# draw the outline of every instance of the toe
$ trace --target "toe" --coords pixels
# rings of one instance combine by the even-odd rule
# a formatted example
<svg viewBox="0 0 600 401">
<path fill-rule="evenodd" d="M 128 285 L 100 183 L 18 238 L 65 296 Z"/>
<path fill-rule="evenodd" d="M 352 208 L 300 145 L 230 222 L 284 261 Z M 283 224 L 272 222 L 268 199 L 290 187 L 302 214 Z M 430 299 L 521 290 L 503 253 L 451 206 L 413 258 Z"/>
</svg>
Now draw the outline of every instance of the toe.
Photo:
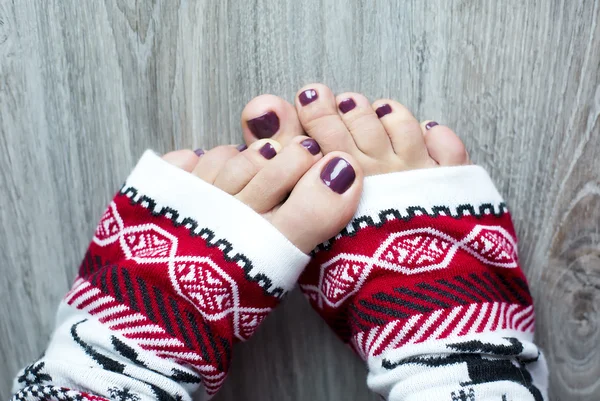
<svg viewBox="0 0 600 401">
<path fill-rule="evenodd" d="M 241 122 L 243 131 L 244 140 L 248 145 L 258 140 L 268 138 L 272 138 L 276 140 L 284 146 L 293 138 L 304 133 L 300 123 L 295 108 L 283 99 L 276 96 L 267 94 L 259 96 L 251 100 L 246 106 L 242 112 Z"/>
<path fill-rule="evenodd" d="M 395 101 L 388 99 L 383 99 L 375 102 L 372 106 L 384 127 L 390 139 L 395 153 L 402 162 L 405 169 L 416 168 L 423 168 L 435 165 L 434 161 L 430 158 L 426 148 L 420 125 L 418 121 L 406 107 Z"/>
<path fill-rule="evenodd" d="M 334 152 L 328 154 L 308 171 L 304 175 L 296 185 L 289 197 L 271 218 L 271 223 L 302 251 L 307 253 L 314 249 L 317 245 L 336 235 L 349 223 L 357 208 L 362 189 L 363 173 L 358 163 L 351 155 L 340 152 Z"/>
<path fill-rule="evenodd" d="M 366 97 L 357 93 L 343 93 L 336 97 L 339 114 L 359 149 L 364 153 L 370 156 L 379 157 L 393 153 L 393 149 L 389 138 L 383 125 Z"/>
<path fill-rule="evenodd" d="M 421 124 L 423 135 L 427 150 L 431 158 L 437 162 L 440 166 L 454 166 L 470 164 L 468 153 L 463 143 L 457 135 L 448 127 L 440 125 L 433 121 L 426 121 Z"/>
<path fill-rule="evenodd" d="M 270 211 L 282 202 L 290 193 L 298 181 L 311 166 L 323 156 L 317 142 L 311 138 L 301 136 L 295 138 L 274 157 L 260 169 L 235 197 L 259 213 L 265 213 Z"/>
<path fill-rule="evenodd" d="M 229 160 L 239 154 L 239 150 L 237 150 L 235 146 L 227 145 L 229 146 L 220 146 L 206 152 L 199 157 L 196 165 L 193 169 L 192 173 L 208 183 L 212 184 L 222 169 Z"/>
<path fill-rule="evenodd" d="M 227 161 L 219 172 L 213 183 L 216 187 L 232 195 L 239 193 L 269 161 L 275 157 L 282 147 L 278 142 L 272 139 L 261 139 L 251 144 L 249 148 L 242 151 Z"/>
<path fill-rule="evenodd" d="M 167 153 L 163 157 L 164 160 L 188 172 L 192 172 L 198 161 L 199 157 L 205 153 L 202 149 L 197 149 L 196 151 L 192 151 L 188 149 L 180 150 Z"/>
<path fill-rule="evenodd" d="M 340 150 L 355 155 L 359 152 L 349 131 L 348 131 L 337 110 L 336 100 L 332 92 L 327 86 L 320 84 L 311 84 L 302 88 L 297 94 L 295 99 L 297 112 L 300 122 L 304 130 L 308 135 L 316 140 L 325 154 L 336 150 Z"/>
</svg>

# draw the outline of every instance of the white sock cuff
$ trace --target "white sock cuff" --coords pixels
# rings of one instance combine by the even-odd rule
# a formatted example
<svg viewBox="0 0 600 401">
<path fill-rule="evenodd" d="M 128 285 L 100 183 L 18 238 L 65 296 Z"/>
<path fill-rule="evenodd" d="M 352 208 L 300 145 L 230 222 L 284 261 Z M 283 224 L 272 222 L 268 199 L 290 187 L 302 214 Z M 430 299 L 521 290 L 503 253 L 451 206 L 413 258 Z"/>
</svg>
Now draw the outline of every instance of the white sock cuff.
<svg viewBox="0 0 600 401">
<path fill-rule="evenodd" d="M 428 214 L 434 216 L 442 214 L 449 214 L 453 216 L 459 216 L 473 213 L 477 215 L 490 213 L 499 214 L 506 210 L 505 204 L 486 171 L 482 167 L 474 165 L 467 166 L 444 167 L 407 171 L 373 176 L 365 178 L 363 194 L 355 218 L 359 219 L 369 217 L 376 223 L 395 217 L 405 217 L 415 214 Z"/>
<path fill-rule="evenodd" d="M 219 246 L 230 259 L 242 254 L 251 262 L 251 266 L 245 266 L 243 260 L 238 260 L 238 264 L 267 291 L 275 295 L 280 295 L 293 288 L 302 270 L 309 261 L 309 257 L 297 248 L 265 219 L 249 207 L 230 195 L 192 175 L 168 163 L 148 149 L 144 154 L 120 191 L 142 205 L 181 224 L 186 219 L 193 219 L 197 224 L 196 228 L 188 227 L 198 233 L 204 228 L 215 234 L 206 240 L 212 243 L 220 241 Z M 269 283 L 260 279 L 267 276 Z"/>
</svg>

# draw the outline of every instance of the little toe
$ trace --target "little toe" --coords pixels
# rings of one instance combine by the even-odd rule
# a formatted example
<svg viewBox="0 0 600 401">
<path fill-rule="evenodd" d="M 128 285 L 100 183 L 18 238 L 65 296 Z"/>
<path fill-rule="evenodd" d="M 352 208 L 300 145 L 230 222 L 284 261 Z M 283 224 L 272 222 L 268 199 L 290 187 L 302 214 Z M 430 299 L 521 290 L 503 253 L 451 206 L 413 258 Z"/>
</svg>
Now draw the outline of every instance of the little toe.
<svg viewBox="0 0 600 401">
<path fill-rule="evenodd" d="M 198 148 L 195 152 L 188 149 L 181 150 L 173 151 L 163 155 L 163 159 L 169 163 L 184 170 L 189 173 L 193 170 L 197 163 L 200 155 L 204 154 L 204 150 Z"/>
<path fill-rule="evenodd" d="M 323 156 L 318 144 L 314 139 L 304 136 L 300 136 L 295 138 L 257 172 L 247 184 L 234 196 L 260 214 L 267 213 L 280 204 L 290 193 L 298 181 L 311 166 Z"/>
<path fill-rule="evenodd" d="M 370 156 L 377 157 L 388 155 L 393 153 L 393 149 L 389 138 L 384 127 L 376 114 L 367 98 L 361 94 L 355 93 L 344 93 L 336 96 L 336 101 L 339 113 L 348 130 L 351 134 L 357 147 L 364 153 Z"/>
<path fill-rule="evenodd" d="M 428 120 L 421 124 L 424 140 L 430 157 L 434 160 L 441 166 L 453 166 L 466 165 L 470 164 L 468 153 L 465 146 L 458 136 L 448 127 L 440 125 L 436 122 Z"/>
<path fill-rule="evenodd" d="M 305 86 L 297 93 L 296 100 L 296 107 L 298 116 L 304 131 L 318 142 L 324 154 L 337 150 L 346 152 L 354 155 L 360 152 L 353 140 L 352 136 L 346 127 L 339 114 L 335 97 L 332 92 L 327 86 L 315 83 Z"/>
<path fill-rule="evenodd" d="M 219 173 L 229 160 L 239 154 L 239 150 L 235 146 L 227 145 L 225 146 L 219 146 L 212 149 L 201 154 L 195 167 L 193 168 L 192 173 L 203 180 L 211 184 L 213 184 Z M 198 149 L 197 153 L 201 153 Z"/>
<path fill-rule="evenodd" d="M 295 108 L 282 98 L 272 95 L 267 94 L 256 97 L 247 104 L 242 112 L 241 122 L 242 126 L 244 141 L 249 145 L 254 142 L 261 139 L 272 138 L 276 140 L 284 146 L 293 138 L 299 135 L 303 135 L 303 130 L 299 121 Z"/>
<path fill-rule="evenodd" d="M 356 211 L 362 190 L 363 174 L 359 164 L 351 155 L 340 152 L 332 152 L 316 163 L 301 178 L 286 201 L 276 210 L 271 219 L 271 223 L 295 245 L 305 253 L 309 253 L 319 244 L 331 238 L 340 232 L 349 222 Z"/>
<path fill-rule="evenodd" d="M 405 106 L 393 100 L 387 99 L 375 101 L 372 106 L 384 127 L 390 139 L 395 153 L 402 163 L 405 169 L 424 168 L 434 166 L 435 162 L 429 157 L 419 122 Z"/>
</svg>

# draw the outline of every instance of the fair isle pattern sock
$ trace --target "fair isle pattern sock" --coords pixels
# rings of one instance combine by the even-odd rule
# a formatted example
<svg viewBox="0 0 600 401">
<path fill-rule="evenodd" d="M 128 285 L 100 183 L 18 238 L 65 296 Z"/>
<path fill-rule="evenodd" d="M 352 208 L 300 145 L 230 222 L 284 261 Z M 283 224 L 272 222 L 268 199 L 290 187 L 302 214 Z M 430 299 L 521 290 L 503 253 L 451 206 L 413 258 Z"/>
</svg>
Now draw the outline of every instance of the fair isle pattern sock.
<svg viewBox="0 0 600 401">
<path fill-rule="evenodd" d="M 230 367 L 233 343 L 248 339 L 267 315 L 293 286 L 309 258 L 295 247 L 262 217 L 232 197 L 195 177 L 165 162 L 151 152 L 146 152 L 101 219 L 72 288 L 59 307 L 56 330 L 44 355 L 38 361 L 24 369 L 15 381 L 13 400 L 88 400 L 111 399 L 129 401 L 154 400 L 191 400 L 191 394 L 202 388 L 207 398 L 220 388 Z"/>
<path fill-rule="evenodd" d="M 388 400 L 428 400 L 461 401 L 506 400 L 543 400 L 546 389 L 545 378 L 547 370 L 541 354 L 532 342 L 534 330 L 534 310 L 526 279 L 518 263 L 516 235 L 506 206 L 484 170 L 476 165 L 419 170 L 366 178 L 364 193 L 356 217 L 342 233 L 316 250 L 313 260 L 300 279 L 301 288 L 314 307 L 344 342 L 348 343 L 369 365 L 368 385 Z"/>
</svg>

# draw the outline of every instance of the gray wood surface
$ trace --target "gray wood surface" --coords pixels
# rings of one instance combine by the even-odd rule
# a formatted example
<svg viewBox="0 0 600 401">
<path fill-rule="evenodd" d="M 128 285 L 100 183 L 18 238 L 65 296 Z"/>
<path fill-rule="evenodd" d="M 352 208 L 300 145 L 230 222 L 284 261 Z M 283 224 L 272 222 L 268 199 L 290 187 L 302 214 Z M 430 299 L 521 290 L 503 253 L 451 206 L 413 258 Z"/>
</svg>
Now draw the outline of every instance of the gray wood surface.
<svg viewBox="0 0 600 401">
<path fill-rule="evenodd" d="M 472 158 L 488 168 L 511 207 L 520 238 L 520 255 L 533 289 L 537 311 L 537 341 L 545 350 L 551 368 L 550 385 L 553 401 L 600 400 L 600 0 L 419 1 L 265 0 L 239 1 L 143 0 L 0 0 L 0 398 L 8 397 L 11 378 L 18 368 L 42 353 L 52 328 L 55 308 L 70 283 L 103 208 L 144 149 L 164 150 L 240 142 L 239 115 L 246 101 L 262 93 L 282 94 L 290 100 L 298 87 L 312 81 L 322 81 L 337 91 L 361 91 L 371 98 L 394 97 L 410 106 L 419 117 L 434 119 L 455 128 L 468 145 Z M 293 294 L 250 342 L 238 348 L 231 377 L 215 400 L 377 400 L 366 388 L 364 366 L 339 343 L 298 294 Z"/>
</svg>

